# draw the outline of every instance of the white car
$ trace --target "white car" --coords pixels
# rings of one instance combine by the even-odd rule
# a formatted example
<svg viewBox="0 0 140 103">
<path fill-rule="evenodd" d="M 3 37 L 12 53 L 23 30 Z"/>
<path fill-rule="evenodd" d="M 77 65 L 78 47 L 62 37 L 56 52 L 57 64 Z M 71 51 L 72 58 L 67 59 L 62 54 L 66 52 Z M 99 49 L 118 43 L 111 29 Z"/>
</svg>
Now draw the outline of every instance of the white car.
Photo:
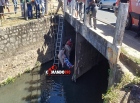
<svg viewBox="0 0 140 103">
<path fill-rule="evenodd" d="M 116 0 L 101 0 L 99 3 L 99 9 L 106 8 L 115 10 L 114 9 L 116 3 Z"/>
</svg>

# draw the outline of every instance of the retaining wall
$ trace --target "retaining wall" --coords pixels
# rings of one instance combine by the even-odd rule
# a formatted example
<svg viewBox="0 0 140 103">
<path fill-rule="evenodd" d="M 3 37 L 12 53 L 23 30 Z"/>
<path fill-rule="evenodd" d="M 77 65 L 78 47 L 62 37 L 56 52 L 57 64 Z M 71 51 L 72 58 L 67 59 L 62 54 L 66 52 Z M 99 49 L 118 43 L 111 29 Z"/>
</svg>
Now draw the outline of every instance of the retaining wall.
<svg viewBox="0 0 140 103">
<path fill-rule="evenodd" d="M 47 18 L 43 18 L 30 21 L 23 24 L 15 25 L 16 26 L 6 27 L 0 28 L 0 82 L 10 77 L 13 77 L 24 72 L 24 71 L 28 69 L 32 69 L 34 66 L 39 64 L 39 62 L 42 63 L 44 63 L 52 59 L 53 58 L 54 50 L 54 37 L 50 29 L 50 19 L 49 17 Z"/>
</svg>

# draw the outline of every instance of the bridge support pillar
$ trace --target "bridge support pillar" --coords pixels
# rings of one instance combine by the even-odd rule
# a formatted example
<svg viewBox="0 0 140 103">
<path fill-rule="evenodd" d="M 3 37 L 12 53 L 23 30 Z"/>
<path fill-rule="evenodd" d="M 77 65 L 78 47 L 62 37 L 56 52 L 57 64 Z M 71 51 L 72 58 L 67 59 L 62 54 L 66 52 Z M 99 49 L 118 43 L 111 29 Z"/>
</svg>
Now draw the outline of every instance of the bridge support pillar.
<svg viewBox="0 0 140 103">
<path fill-rule="evenodd" d="M 99 62 L 102 58 L 101 56 L 103 56 L 98 52 L 99 51 L 95 49 L 82 35 L 78 33 L 76 33 L 75 48 L 75 62 L 74 73 L 72 79 L 73 80 L 76 82 L 76 79 L 82 75 L 89 70 Z"/>
</svg>

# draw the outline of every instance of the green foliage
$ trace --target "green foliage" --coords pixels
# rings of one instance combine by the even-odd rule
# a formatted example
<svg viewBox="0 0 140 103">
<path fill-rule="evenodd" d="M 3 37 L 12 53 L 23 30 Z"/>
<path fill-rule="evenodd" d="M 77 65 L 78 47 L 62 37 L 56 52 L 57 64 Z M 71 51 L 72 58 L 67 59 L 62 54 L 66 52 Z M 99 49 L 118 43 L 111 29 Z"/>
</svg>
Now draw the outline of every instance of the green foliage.
<svg viewBox="0 0 140 103">
<path fill-rule="evenodd" d="M 126 50 L 122 47 L 121 50 L 122 53 L 126 55 L 133 61 L 139 65 L 140 65 L 140 59 L 137 58 L 133 56 L 128 54 Z"/>
<path fill-rule="evenodd" d="M 26 69 L 24 73 L 31 73 L 29 72 L 31 71 L 29 67 L 28 69 Z"/>
<path fill-rule="evenodd" d="M 109 103 L 110 102 L 117 101 L 119 95 L 119 91 L 118 93 L 116 89 L 115 91 L 115 87 L 113 85 L 112 87 L 108 89 L 107 93 L 102 95 L 103 100 L 104 98 L 104 103 Z"/>
<path fill-rule="evenodd" d="M 102 95 L 102 99 L 104 99 L 104 103 L 119 103 L 119 100 L 118 102 L 119 98 L 119 91 L 127 85 L 130 84 L 134 85 L 135 84 L 140 84 L 140 77 L 136 76 L 133 77 L 132 75 L 128 74 L 124 74 L 122 78 L 120 83 L 119 83 L 115 86 L 110 87 L 107 91 L 107 93 Z"/>
<path fill-rule="evenodd" d="M 0 86 L 9 84 L 14 82 L 15 80 L 15 78 L 9 77 L 6 81 L 1 84 L 0 85 Z"/>
<path fill-rule="evenodd" d="M 39 67 L 41 64 L 38 60 L 35 65 L 35 67 Z"/>
</svg>

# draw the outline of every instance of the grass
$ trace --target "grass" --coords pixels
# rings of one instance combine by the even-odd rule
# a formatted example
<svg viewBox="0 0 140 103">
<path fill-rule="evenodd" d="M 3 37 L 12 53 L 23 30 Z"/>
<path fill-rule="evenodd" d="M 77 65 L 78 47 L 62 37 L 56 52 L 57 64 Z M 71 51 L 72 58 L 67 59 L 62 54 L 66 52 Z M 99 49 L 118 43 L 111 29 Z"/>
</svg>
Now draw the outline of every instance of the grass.
<svg viewBox="0 0 140 103">
<path fill-rule="evenodd" d="M 133 61 L 139 65 L 140 65 L 140 59 L 137 58 L 133 56 L 128 54 L 126 50 L 122 47 L 121 50 L 121 52 L 127 56 Z"/>
<path fill-rule="evenodd" d="M 3 86 L 14 82 L 16 78 L 21 76 L 23 74 L 19 73 L 18 74 L 16 77 L 10 77 L 0 84 L 0 86 Z M 29 68 L 27 68 L 24 73 L 30 73 L 31 71 L 31 69 Z M 39 66 L 39 63 L 37 62 L 36 66 Z"/>
<path fill-rule="evenodd" d="M 120 83 L 116 84 L 116 86 L 113 86 L 108 89 L 106 94 L 103 94 L 102 97 L 104 99 L 104 103 L 119 103 L 119 101 L 120 93 L 119 93 L 121 89 L 125 88 L 126 86 L 131 84 L 132 85 L 139 84 L 140 82 L 140 77 L 136 76 L 133 76 L 129 74 L 124 74 L 122 78 Z"/>
<path fill-rule="evenodd" d="M 15 81 L 15 77 L 9 77 L 8 79 L 1 84 L 0 85 L 1 86 L 9 84 L 14 82 Z"/>
</svg>

